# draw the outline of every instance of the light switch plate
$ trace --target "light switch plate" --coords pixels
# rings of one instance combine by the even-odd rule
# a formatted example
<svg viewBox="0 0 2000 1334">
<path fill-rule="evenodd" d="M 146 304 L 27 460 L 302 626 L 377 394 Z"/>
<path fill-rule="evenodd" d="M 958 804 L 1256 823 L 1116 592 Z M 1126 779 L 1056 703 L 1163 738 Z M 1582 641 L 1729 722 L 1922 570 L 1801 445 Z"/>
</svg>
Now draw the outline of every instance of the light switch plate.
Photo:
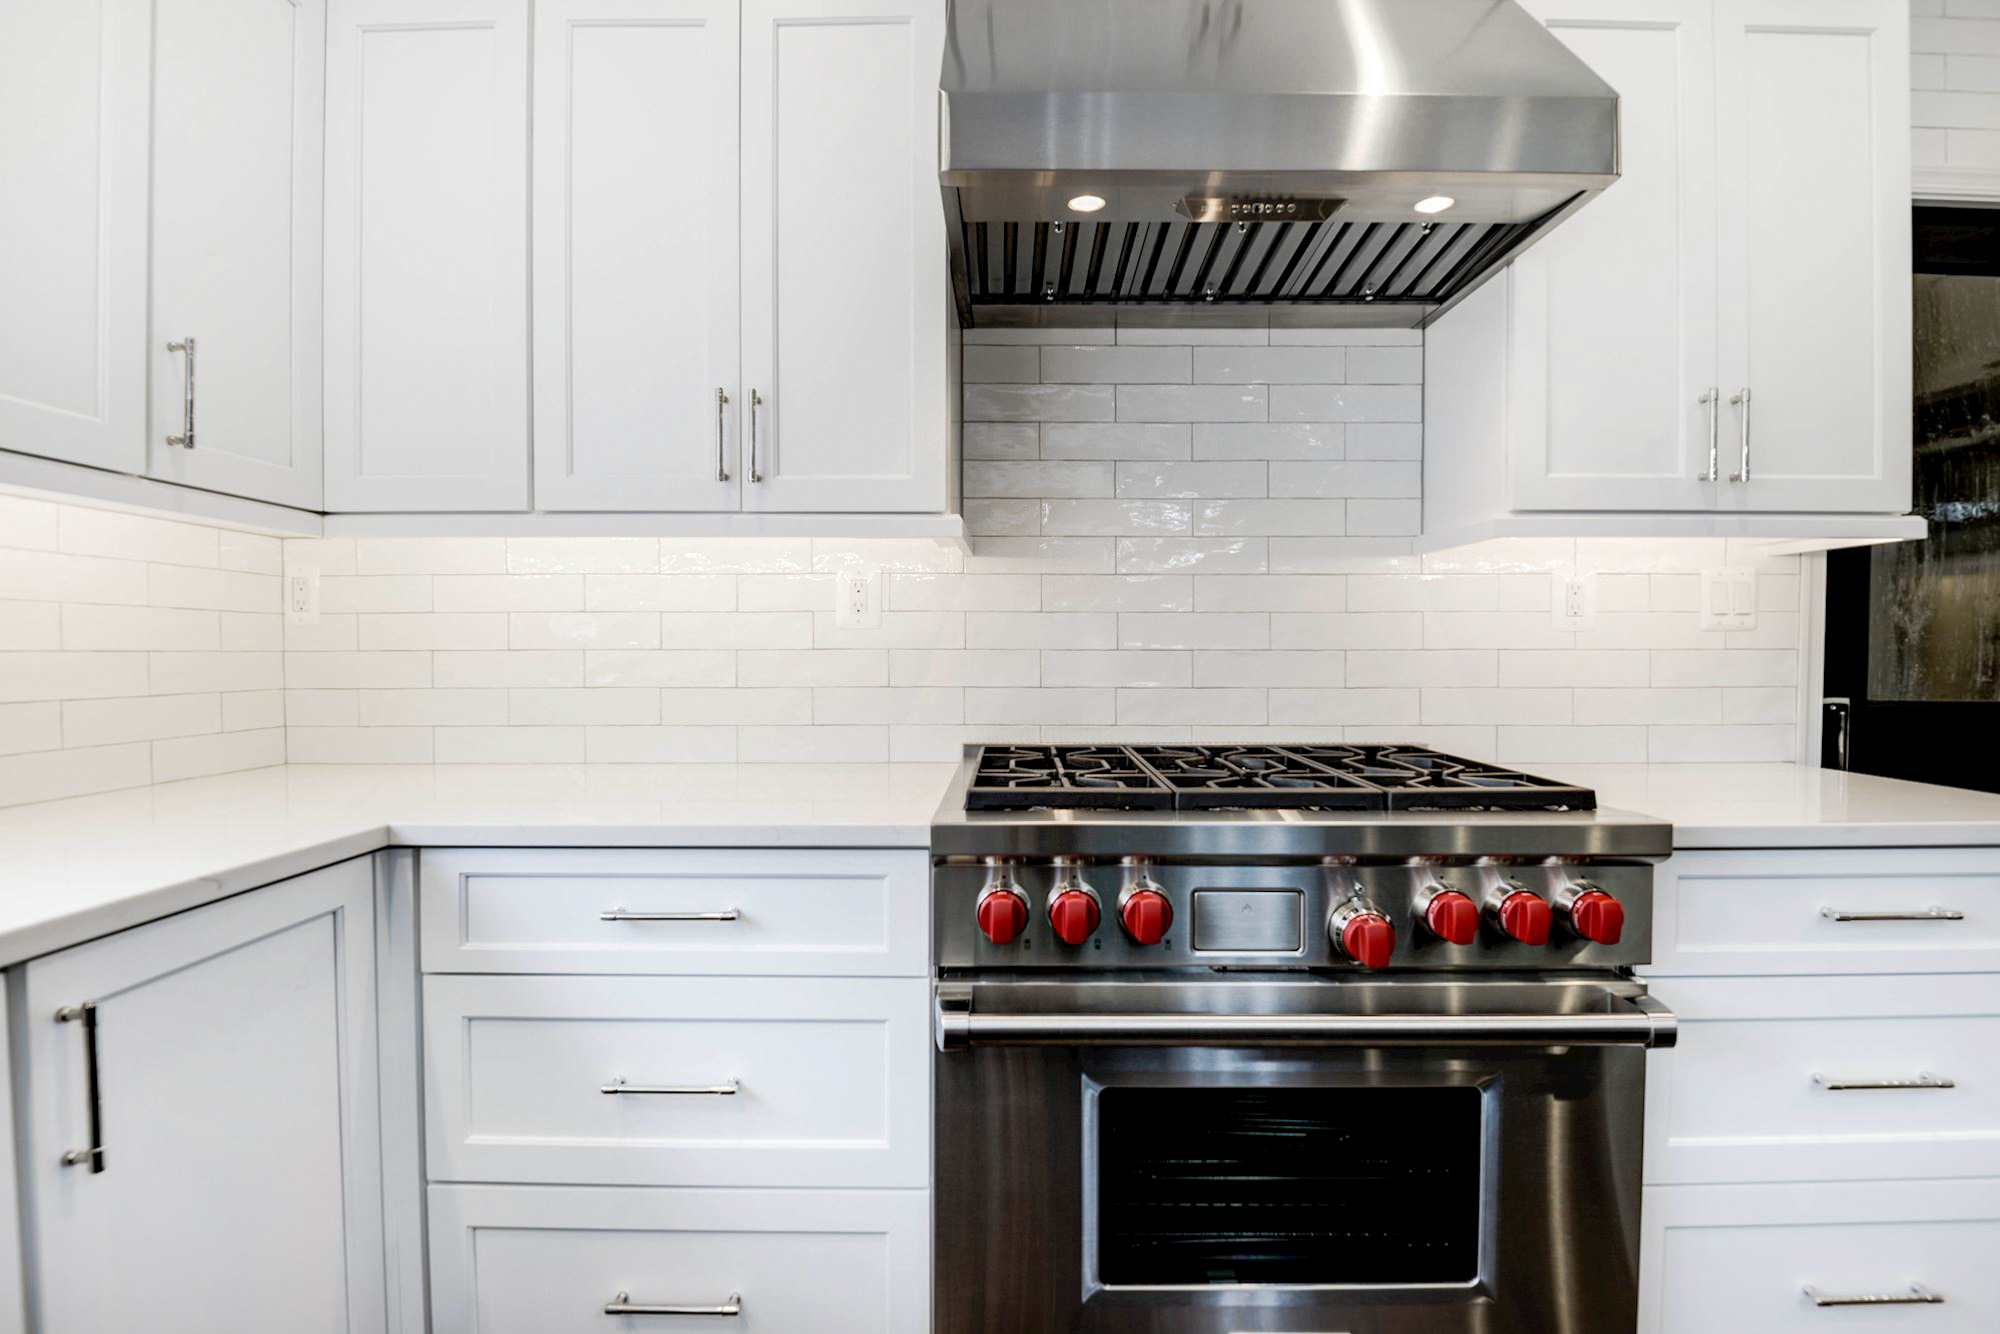
<svg viewBox="0 0 2000 1334">
<path fill-rule="evenodd" d="M 1596 582 L 1594 574 L 1586 571 L 1564 570 L 1552 570 L 1551 623 L 1555 629 L 1573 631 L 1594 629 L 1596 624 Z"/>
<path fill-rule="evenodd" d="M 1754 567 L 1746 566 L 1705 568 L 1701 573 L 1700 630 L 1709 631 L 1750 630 L 1756 628 L 1756 579 Z"/>
</svg>

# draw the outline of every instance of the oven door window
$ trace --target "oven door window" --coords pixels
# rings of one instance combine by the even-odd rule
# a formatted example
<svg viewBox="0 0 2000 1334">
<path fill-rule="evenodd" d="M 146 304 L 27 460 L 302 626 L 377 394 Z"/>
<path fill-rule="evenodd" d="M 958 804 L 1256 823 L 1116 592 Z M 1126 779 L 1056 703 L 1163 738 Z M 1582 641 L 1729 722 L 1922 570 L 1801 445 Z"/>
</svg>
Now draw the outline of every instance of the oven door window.
<svg viewBox="0 0 2000 1334">
<path fill-rule="evenodd" d="M 1113 1086 L 1097 1093 L 1097 1225 L 1099 1281 L 1108 1286 L 1194 1286 L 1244 1284 L 1404 1286 L 1471 1283 L 1478 1277 L 1481 1195 L 1482 1092 L 1470 1086 L 1411 1088 L 1291 1087 L 1218 1089 Z"/>
</svg>

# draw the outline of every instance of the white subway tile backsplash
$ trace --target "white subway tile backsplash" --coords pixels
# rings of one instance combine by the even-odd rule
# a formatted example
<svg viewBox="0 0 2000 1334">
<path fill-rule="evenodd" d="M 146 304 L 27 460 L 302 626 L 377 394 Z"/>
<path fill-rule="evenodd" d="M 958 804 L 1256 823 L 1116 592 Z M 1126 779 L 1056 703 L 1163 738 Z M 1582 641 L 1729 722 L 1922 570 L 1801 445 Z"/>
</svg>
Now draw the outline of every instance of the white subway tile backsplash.
<svg viewBox="0 0 2000 1334">
<path fill-rule="evenodd" d="M 502 710 L 506 722 L 518 726 L 655 725 L 661 721 L 659 688 L 605 687 L 580 689 L 518 688 L 504 692 Z"/>
<path fill-rule="evenodd" d="M 1423 350 L 1419 347 L 1356 347 L 1349 351 L 1347 361 L 1347 381 L 1356 384 L 1421 384 L 1423 377 Z"/>
<path fill-rule="evenodd" d="M 1422 455 L 1422 428 L 1420 423 L 1382 422 L 1357 422 L 1347 425 L 1345 457 L 1358 460 L 1420 460 Z"/>
<path fill-rule="evenodd" d="M 963 469 L 963 483 L 967 496 L 987 498 L 1068 497 L 1109 497 L 1115 494 L 1114 465 L 1108 461 L 1045 461 L 1023 462 L 967 460 Z"/>
<path fill-rule="evenodd" d="M 585 652 L 581 650 L 510 650 L 502 651 L 461 651 L 439 652 L 432 655 L 434 685 L 441 687 L 559 687 L 584 685 Z"/>
<path fill-rule="evenodd" d="M 675 688 L 658 691 L 659 723 L 677 726 L 703 726 L 709 730 L 746 724 L 807 725 L 813 723 L 813 689 L 808 687 L 775 688 Z"/>
<path fill-rule="evenodd" d="M 1421 721 L 1420 691 L 1407 688 L 1347 688 L 1280 688 L 1269 691 L 1269 721 L 1276 726 L 1374 724 L 1415 724 Z"/>
<path fill-rule="evenodd" d="M 1215 536 L 1195 538 L 1119 537 L 1115 567 L 1123 574 L 1136 575 L 1197 571 L 1207 574 L 1262 574 L 1269 569 L 1268 543 L 1263 537 Z"/>
<path fill-rule="evenodd" d="M 65 506 L 61 507 L 58 549 L 73 554 L 213 568 L 219 563 L 220 530 L 210 526 L 160 519 L 133 513 Z"/>
<path fill-rule="evenodd" d="M 221 650 L 220 612 L 163 607 L 104 606 L 89 604 L 61 603 L 61 646 L 71 650 Z M 43 604 L 53 612 L 58 604 Z M 8 647 L 15 647 L 15 641 L 4 640 Z"/>
<path fill-rule="evenodd" d="M 67 701 L 62 706 L 62 743 L 71 747 L 105 745 L 144 740 L 221 733 L 222 725 L 220 696 L 213 693 Z"/>
<path fill-rule="evenodd" d="M 1032 385 L 968 384 L 962 389 L 965 421 L 1033 421 L 1066 422 L 1110 421 L 1118 418 L 1114 385 Z"/>
<path fill-rule="evenodd" d="M 1227 499 L 1196 501 L 1193 517 L 1193 531 L 1198 537 L 1236 534 L 1333 536 L 1343 534 L 1346 526 L 1346 502 L 1302 499 Z"/>
<path fill-rule="evenodd" d="M 1420 385 L 1279 385 L 1271 387 L 1269 398 L 1269 419 L 1275 422 L 1416 422 L 1421 420 L 1422 394 Z"/>
<path fill-rule="evenodd" d="M 738 760 L 738 727 L 721 725 L 692 725 L 688 726 L 619 726 L 586 728 L 586 760 L 592 763 L 729 763 Z"/>
<path fill-rule="evenodd" d="M 1249 577 L 1241 575 L 1201 573 L 1194 577 L 1195 611 L 1296 611 L 1331 612 L 1344 609 L 1346 581 L 1342 576 L 1314 575 L 1265 575 Z"/>
<path fill-rule="evenodd" d="M 1128 462 L 1116 464 L 1116 493 L 1120 498 L 1152 497 L 1197 498 L 1232 497 L 1261 497 L 1270 494 L 1266 463 L 1260 462 Z"/>
<path fill-rule="evenodd" d="M 1038 349 L 1031 345 L 986 345 L 972 343 L 962 347 L 961 376 L 963 383 L 1039 383 L 1042 378 Z"/>
<path fill-rule="evenodd" d="M 1486 687 L 1500 685 L 1499 652 L 1488 649 L 1427 649 L 1419 650 L 1356 650 L 1345 654 L 1348 684 L 1357 686 Z"/>
<path fill-rule="evenodd" d="M 502 538 L 371 538 L 355 542 L 354 574 L 365 576 L 501 573 L 507 570 L 507 540 Z"/>
<path fill-rule="evenodd" d="M 1273 648 L 1321 650 L 1348 649 L 1409 649 L 1424 645 L 1423 617 L 1413 612 L 1277 612 L 1272 615 L 1271 639 Z"/>
<path fill-rule="evenodd" d="M 1041 607 L 1045 612 L 1117 611 L 1187 612 L 1195 610 L 1194 576 L 1184 574 L 1151 574 L 1123 576 L 1077 575 L 1045 575 L 1041 582 Z"/>
<path fill-rule="evenodd" d="M 1111 613 L 1051 613 L 1040 611 L 965 613 L 964 646 L 969 649 L 1015 649 L 1036 648 L 1113 649 L 1117 643 L 1117 617 Z"/>
<path fill-rule="evenodd" d="M 747 650 L 736 653 L 736 683 L 746 687 L 772 686 L 849 687 L 889 685 L 889 651 L 880 649 L 816 650 Z"/>
<path fill-rule="evenodd" d="M 634 650 L 589 650 L 583 654 L 584 669 L 582 681 L 510 682 L 504 684 L 526 686 L 651 687 L 726 687 L 738 684 L 751 685 L 763 683 L 742 678 L 746 659 L 804 656 L 804 651 L 756 650 L 737 653 L 727 650 L 706 648 L 702 649 Z"/>
<path fill-rule="evenodd" d="M 159 783 L 284 764 L 286 759 L 286 731 L 281 727 L 158 740 L 151 747 L 152 782 Z"/>
<path fill-rule="evenodd" d="M 658 539 L 637 537 L 547 538 L 511 538 L 507 540 L 507 571 L 512 574 L 575 573 L 642 573 L 658 571 L 660 550 Z"/>
<path fill-rule="evenodd" d="M 1346 457 L 1349 427 L 1342 423 L 1282 422 L 1205 422 L 1193 426 L 1192 458 L 1204 460 L 1337 460 Z"/>
<path fill-rule="evenodd" d="M 956 650 L 892 649 L 888 651 L 888 683 L 898 686 L 954 686 L 1033 687 L 1039 682 L 1040 653 L 1034 650 Z M 855 684 L 881 684 L 872 678 Z"/>
<path fill-rule="evenodd" d="M 802 611 L 702 611 L 657 613 L 660 647 L 677 650 L 758 649 L 801 649 L 815 646 L 815 612 Z M 830 618 L 833 613 L 818 613 Z"/>
<path fill-rule="evenodd" d="M 1041 684 L 1046 687 L 1181 687 L 1192 685 L 1191 655 L 1184 651 L 1137 651 L 1051 650 L 1041 654 Z"/>
<path fill-rule="evenodd" d="M 1034 423 L 967 423 L 962 430 L 961 447 L 965 458 L 969 460 L 992 460 L 1025 461 L 1041 457 L 1041 430 Z"/>
<path fill-rule="evenodd" d="M 55 503 L 0 493 L 0 547 L 52 551 L 57 549 L 62 507 Z"/>
<path fill-rule="evenodd" d="M 1040 427 L 1040 458 L 1054 460 L 1184 460 L 1191 457 L 1191 427 L 1185 423 L 1118 422 L 1114 423 L 1049 423 Z"/>
<path fill-rule="evenodd" d="M 1345 685 L 1346 655 L 1340 652 L 1285 650 L 1259 651 L 1202 650 L 1192 653 L 1192 685 L 1199 687 L 1290 687 L 1331 689 Z M 1145 682 L 1128 682 L 1135 686 Z"/>
<path fill-rule="evenodd" d="M 1129 612 L 1119 614 L 1119 647 L 1127 649 L 1263 649 L 1271 646 L 1273 616 L 1263 613 L 1171 613 Z"/>
<path fill-rule="evenodd" d="M 62 702 L 49 701 L 29 703 L 0 704 L 0 755 L 61 749 L 62 745 Z M 0 521 L 6 517 L 4 505 L 0 505 Z"/>
<path fill-rule="evenodd" d="M 1187 501 L 1140 499 L 1058 499 L 1041 501 L 1043 534 L 1060 536 L 1145 536 L 1167 534 L 1188 534 L 1192 524 L 1192 505 Z"/>
<path fill-rule="evenodd" d="M 1198 383 L 1237 384 L 1339 384 L 1347 381 L 1348 353 L 1344 347 L 1265 347 L 1207 347 L 1194 349 L 1193 378 Z"/>
<path fill-rule="evenodd" d="M 1115 567 L 1116 543 L 1108 536 L 1076 536 L 1058 535 L 1033 537 L 983 537 L 975 540 L 973 553 L 965 557 L 964 572 L 977 574 L 998 573 L 1053 573 L 1075 571 L 1110 573 Z"/>
<path fill-rule="evenodd" d="M 1120 385 L 1125 384 L 1186 384 L 1192 379 L 1190 349 L 1184 346 L 1115 346 L 1049 345 L 1041 348 L 1041 380 L 1047 384 L 1080 383 Z"/>
<path fill-rule="evenodd" d="M 518 574 L 514 575 L 441 575 L 433 578 L 433 609 L 441 612 L 584 611 L 585 576 L 580 574 Z"/>
<path fill-rule="evenodd" d="M 148 566 L 138 562 L 0 546 L 0 588 L 9 600 L 137 605 L 148 602 Z"/>
<path fill-rule="evenodd" d="M 662 647 L 662 618 L 658 612 L 586 612 L 513 612 L 501 617 L 505 630 L 501 647 L 520 649 L 593 648 L 604 649 L 649 649 Z M 493 647 L 487 644 L 443 643 L 431 645 L 442 648 Z M 363 618 L 362 630 L 365 647 L 369 618 Z"/>
<path fill-rule="evenodd" d="M 898 572 L 887 576 L 887 606 L 899 611 L 952 610 L 1009 610 L 1032 611 L 1039 609 L 1040 576 L 1033 574 L 960 575 Z"/>
<path fill-rule="evenodd" d="M 1117 722 L 1117 693 L 1113 688 L 1081 687 L 999 688 L 979 687 L 964 690 L 964 716 L 967 723 L 1091 725 Z"/>
<path fill-rule="evenodd" d="M 319 581 L 321 616 L 378 612 L 426 612 L 432 610 L 432 583 L 428 576 L 402 575 L 378 576 L 322 575 Z"/>
<path fill-rule="evenodd" d="M 1122 422 L 1159 422 L 1182 423 L 1252 421 L 1268 421 L 1270 391 L 1262 385 L 1122 385 L 1117 388 L 1116 419 Z"/>
<path fill-rule="evenodd" d="M 0 647 L 9 650 L 54 650 L 63 647 L 61 626 L 67 605 L 53 602 L 10 601 L 0 601 Z"/>
<path fill-rule="evenodd" d="M 147 654 L 122 652 L 27 652 L 0 652 L 0 702 L 16 702 L 119 697 L 148 694 Z"/>
<path fill-rule="evenodd" d="M 462 689 L 370 689 L 355 692 L 358 702 L 356 718 L 360 726 L 495 727 L 518 721 L 528 723 L 552 721 L 530 717 L 515 719 L 510 712 L 509 691 L 495 688 L 466 688 Z M 585 694 L 578 691 L 550 693 Z"/>
<path fill-rule="evenodd" d="M 546 645 L 510 643 L 508 616 L 497 612 L 472 613 L 372 613 L 356 616 L 356 646 L 361 650 L 504 649 L 511 647 L 541 647 Z"/>
<path fill-rule="evenodd" d="M 511 764 L 518 763 L 580 763 L 586 761 L 585 732 L 581 726 L 439 726 L 434 732 L 434 758 L 437 763 Z"/>
<path fill-rule="evenodd" d="M 334 652 L 312 653 L 288 651 L 284 656 L 284 684 L 287 689 L 377 689 L 427 687 L 432 684 L 432 654 L 425 652 Z"/>
<path fill-rule="evenodd" d="M 1294 462 L 1272 463 L 1269 477 L 1270 493 L 1273 497 L 1416 498 L 1421 492 L 1421 469 L 1418 463 L 1372 461 Z"/>
</svg>

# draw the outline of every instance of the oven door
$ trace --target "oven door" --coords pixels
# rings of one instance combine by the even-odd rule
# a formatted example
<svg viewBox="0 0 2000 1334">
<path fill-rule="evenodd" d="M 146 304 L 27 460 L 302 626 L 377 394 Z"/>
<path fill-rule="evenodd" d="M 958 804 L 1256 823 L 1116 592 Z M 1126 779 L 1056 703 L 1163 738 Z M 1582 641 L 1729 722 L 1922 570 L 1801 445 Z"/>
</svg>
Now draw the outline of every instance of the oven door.
<svg viewBox="0 0 2000 1334">
<path fill-rule="evenodd" d="M 1635 1328 L 1644 1048 L 1671 1044 L 1675 1021 L 1635 984 L 1594 981 L 1378 981 L 1205 976 L 1198 980 L 941 982 L 938 989 L 936 1257 L 937 1334 L 1249 1334 L 1625 1334 Z"/>
</svg>

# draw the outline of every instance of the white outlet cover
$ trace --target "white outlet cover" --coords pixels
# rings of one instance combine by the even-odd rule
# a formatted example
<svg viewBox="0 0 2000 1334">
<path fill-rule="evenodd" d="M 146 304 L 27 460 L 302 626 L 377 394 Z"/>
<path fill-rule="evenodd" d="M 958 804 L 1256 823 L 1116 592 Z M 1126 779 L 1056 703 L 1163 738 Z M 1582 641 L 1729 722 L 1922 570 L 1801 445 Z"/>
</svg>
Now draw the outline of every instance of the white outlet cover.
<svg viewBox="0 0 2000 1334">
<path fill-rule="evenodd" d="M 847 571 L 835 580 L 835 622 L 837 626 L 863 628 L 879 627 L 881 623 L 881 578 L 878 571 L 859 572 Z"/>
<path fill-rule="evenodd" d="M 1596 624 L 1596 580 L 1594 572 L 1555 569 L 1551 574 L 1551 626 L 1558 630 L 1573 631 L 1594 629 Z"/>
<path fill-rule="evenodd" d="M 285 618 L 287 624 L 300 625 L 313 625 L 319 623 L 320 609 L 319 571 L 317 567 L 304 566 L 287 570 L 284 579 Z"/>
</svg>

